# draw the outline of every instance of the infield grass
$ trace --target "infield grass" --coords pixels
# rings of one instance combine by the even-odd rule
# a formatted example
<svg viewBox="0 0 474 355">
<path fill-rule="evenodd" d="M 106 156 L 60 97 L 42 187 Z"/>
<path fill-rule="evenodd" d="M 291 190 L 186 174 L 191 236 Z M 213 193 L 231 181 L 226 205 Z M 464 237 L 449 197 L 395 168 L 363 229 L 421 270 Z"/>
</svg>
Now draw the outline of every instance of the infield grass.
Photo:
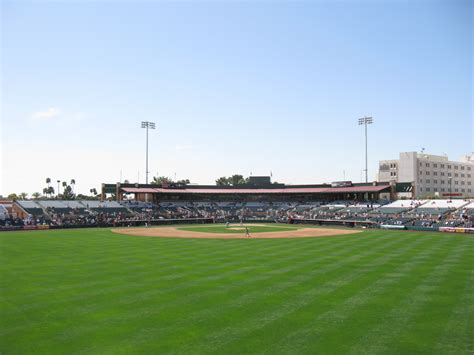
<svg viewBox="0 0 474 355">
<path fill-rule="evenodd" d="M 410 354 L 414 353 L 469 354 L 474 353 L 474 237 L 464 235 L 376 230 L 338 237 L 281 239 L 196 239 L 131 237 L 113 233 L 105 229 L 43 231 L 0 233 L 0 354 L 44 354 L 197 353 L 201 354 L 250 353 L 284 354 L 297 353 Z"/>
</svg>

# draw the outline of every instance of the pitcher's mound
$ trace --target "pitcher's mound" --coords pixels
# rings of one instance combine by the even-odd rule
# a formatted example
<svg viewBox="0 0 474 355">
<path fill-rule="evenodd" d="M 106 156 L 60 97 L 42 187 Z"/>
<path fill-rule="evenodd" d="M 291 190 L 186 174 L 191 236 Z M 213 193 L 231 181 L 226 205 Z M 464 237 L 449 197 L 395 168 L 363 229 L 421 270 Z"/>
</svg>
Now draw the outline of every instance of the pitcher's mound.
<svg viewBox="0 0 474 355">
<path fill-rule="evenodd" d="M 289 231 L 267 232 L 253 233 L 250 237 L 246 237 L 244 231 L 242 234 L 238 233 L 214 233 L 190 231 L 179 230 L 177 227 L 157 227 L 145 228 L 141 227 L 135 228 L 122 228 L 112 229 L 113 232 L 116 233 L 134 236 L 157 237 L 199 238 L 216 239 L 247 239 L 251 238 L 255 239 L 268 238 L 287 238 L 310 237 L 325 237 L 360 233 L 360 230 L 348 230 L 325 228 L 303 228 L 296 230 Z"/>
</svg>

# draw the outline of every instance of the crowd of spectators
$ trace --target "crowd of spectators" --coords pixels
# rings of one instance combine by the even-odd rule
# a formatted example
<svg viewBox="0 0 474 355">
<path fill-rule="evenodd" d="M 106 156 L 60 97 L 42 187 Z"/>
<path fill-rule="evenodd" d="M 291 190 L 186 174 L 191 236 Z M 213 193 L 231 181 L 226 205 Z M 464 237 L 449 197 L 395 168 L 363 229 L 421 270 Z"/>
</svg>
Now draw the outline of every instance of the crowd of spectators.
<svg viewBox="0 0 474 355">
<path fill-rule="evenodd" d="M 219 202 L 205 201 L 169 201 L 156 204 L 134 201 L 123 201 L 120 205 L 100 204 L 91 209 L 87 204 L 84 208 L 63 208 L 47 207 L 43 209 L 43 213 L 30 214 L 23 218 L 19 218 L 11 214 L 4 208 L 0 210 L 0 228 L 46 225 L 56 227 L 89 226 L 120 226 L 156 223 L 161 220 L 208 219 L 218 222 L 233 221 L 272 221 L 285 223 L 298 220 L 317 221 L 348 222 L 375 226 L 386 225 L 420 227 L 425 228 L 448 227 L 466 227 L 470 228 L 474 226 L 474 208 L 451 208 L 441 209 L 435 206 L 430 209 L 431 202 L 414 201 L 398 201 L 388 205 L 386 201 L 373 201 L 366 203 L 343 201 L 339 202 L 325 203 L 318 201 L 281 202 L 269 201 L 250 202 L 240 201 Z"/>
</svg>

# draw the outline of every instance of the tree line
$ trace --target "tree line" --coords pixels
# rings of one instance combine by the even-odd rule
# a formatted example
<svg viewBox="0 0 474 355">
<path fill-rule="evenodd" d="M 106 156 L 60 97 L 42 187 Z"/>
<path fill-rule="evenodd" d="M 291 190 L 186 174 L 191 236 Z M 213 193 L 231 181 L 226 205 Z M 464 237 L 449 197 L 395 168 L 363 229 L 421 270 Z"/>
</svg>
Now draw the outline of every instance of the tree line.
<svg viewBox="0 0 474 355">
<path fill-rule="evenodd" d="M 96 188 L 91 188 L 89 191 L 91 195 L 77 194 L 74 191 L 76 183 L 76 179 L 71 179 L 69 183 L 66 181 L 56 180 L 57 186 L 57 190 L 53 185 L 53 181 L 49 177 L 45 179 L 46 186 L 42 189 L 42 194 L 39 192 L 35 192 L 31 194 L 31 199 L 47 199 L 70 200 L 78 199 L 79 200 L 96 200 L 100 197 Z M 14 193 L 8 195 L 7 198 L 10 200 L 23 200 L 28 199 L 28 193 L 24 192 L 18 194 Z M 61 186 L 62 188 L 62 194 L 61 191 Z"/>
<path fill-rule="evenodd" d="M 50 177 L 45 179 L 46 185 L 42 190 L 42 194 L 39 192 L 35 192 L 31 194 L 31 199 L 51 199 L 72 200 L 76 199 L 81 200 L 97 200 L 100 196 L 96 188 L 89 189 L 90 195 L 76 194 L 74 190 L 76 183 L 76 179 L 71 179 L 69 183 L 66 181 L 56 180 L 57 186 L 56 190 L 52 180 Z M 235 174 L 227 177 L 223 176 L 218 178 L 215 182 L 216 186 L 239 186 L 249 184 L 249 178 L 239 174 Z M 180 185 L 185 186 L 191 184 L 190 179 L 185 179 L 175 180 L 169 177 L 163 176 L 155 176 L 151 182 L 154 185 Z M 13 200 L 23 200 L 28 199 L 28 193 L 23 192 L 18 194 L 13 193 L 7 196 L 8 199 Z M 129 183 L 129 181 L 125 179 L 124 183 Z M 62 192 L 60 191 L 62 186 Z"/>
</svg>

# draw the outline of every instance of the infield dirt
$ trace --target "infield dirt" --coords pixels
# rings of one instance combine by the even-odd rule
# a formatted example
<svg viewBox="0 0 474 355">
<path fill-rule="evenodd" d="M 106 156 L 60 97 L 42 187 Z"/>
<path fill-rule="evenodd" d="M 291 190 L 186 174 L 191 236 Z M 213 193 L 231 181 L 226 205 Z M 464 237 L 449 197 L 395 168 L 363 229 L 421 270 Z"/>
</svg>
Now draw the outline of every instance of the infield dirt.
<svg viewBox="0 0 474 355">
<path fill-rule="evenodd" d="M 142 227 L 138 228 L 121 228 L 111 229 L 115 233 L 134 236 L 153 237 L 167 237 L 190 238 L 223 239 L 249 239 L 245 235 L 245 231 L 241 234 L 231 233 L 213 233 L 190 231 L 180 230 L 175 227 L 157 227 L 145 228 Z M 360 233 L 360 230 L 348 230 L 324 228 L 303 228 L 298 230 L 271 232 L 252 233 L 250 238 L 259 239 L 284 238 L 315 237 L 325 237 Z"/>
</svg>

